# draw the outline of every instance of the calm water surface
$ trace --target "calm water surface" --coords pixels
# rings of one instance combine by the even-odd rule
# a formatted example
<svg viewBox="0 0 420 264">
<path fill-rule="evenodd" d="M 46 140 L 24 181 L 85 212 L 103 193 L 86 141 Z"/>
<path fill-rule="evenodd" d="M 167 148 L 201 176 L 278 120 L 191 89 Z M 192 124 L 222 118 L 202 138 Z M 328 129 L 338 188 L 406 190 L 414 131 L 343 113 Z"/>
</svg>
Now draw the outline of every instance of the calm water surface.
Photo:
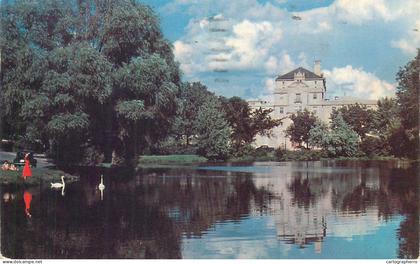
<svg viewBox="0 0 420 264">
<path fill-rule="evenodd" d="M 417 164 L 409 165 L 396 162 L 323 162 L 254 163 L 242 165 L 204 166 L 194 169 L 152 169 L 136 172 L 112 170 L 102 171 L 87 169 L 79 169 L 73 172 L 81 175 L 80 182 L 68 184 L 64 191 L 50 189 L 48 181 L 39 187 L 18 189 L 13 186 L 1 186 L 1 254 L 11 258 L 301 258 L 417 258 L 419 249 Z M 97 188 L 103 172 L 105 189 L 102 194 Z"/>
</svg>

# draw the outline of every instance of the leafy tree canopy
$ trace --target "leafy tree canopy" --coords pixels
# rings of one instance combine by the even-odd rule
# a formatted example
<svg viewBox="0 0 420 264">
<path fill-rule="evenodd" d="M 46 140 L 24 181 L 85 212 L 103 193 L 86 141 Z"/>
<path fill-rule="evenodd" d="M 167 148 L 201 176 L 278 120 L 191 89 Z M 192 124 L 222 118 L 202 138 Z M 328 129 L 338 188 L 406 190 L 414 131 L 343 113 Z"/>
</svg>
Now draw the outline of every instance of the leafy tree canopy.
<svg viewBox="0 0 420 264">
<path fill-rule="evenodd" d="M 314 127 L 317 120 L 316 116 L 311 112 L 306 109 L 303 111 L 299 111 L 295 114 L 290 117 L 293 122 L 287 129 L 286 133 L 290 138 L 291 141 L 300 145 L 305 142 L 308 148 L 309 144 L 309 131 Z"/>
<path fill-rule="evenodd" d="M 1 71 L 2 92 L 0 96 L 1 104 L 0 112 L 3 132 L 7 132 L 9 136 L 30 136 L 34 139 L 41 139 L 46 146 L 53 145 L 50 150 L 62 153 L 57 158 L 65 160 L 64 153 L 70 153 L 74 156 L 75 152 L 70 148 L 83 149 L 90 144 L 110 158 L 111 151 L 115 150 L 127 159 L 167 135 L 176 111 L 176 98 L 179 92 L 180 76 L 178 65 L 174 60 L 171 44 L 163 37 L 159 27 L 159 20 L 150 8 L 135 1 L 127 0 L 100 1 L 94 0 L 53 0 L 37 1 L 23 0 L 3 3 L 1 16 L 2 32 L 0 43 L 2 52 Z M 67 144 L 70 140 L 74 144 Z M 62 137 L 64 131 L 66 136 Z"/>
</svg>

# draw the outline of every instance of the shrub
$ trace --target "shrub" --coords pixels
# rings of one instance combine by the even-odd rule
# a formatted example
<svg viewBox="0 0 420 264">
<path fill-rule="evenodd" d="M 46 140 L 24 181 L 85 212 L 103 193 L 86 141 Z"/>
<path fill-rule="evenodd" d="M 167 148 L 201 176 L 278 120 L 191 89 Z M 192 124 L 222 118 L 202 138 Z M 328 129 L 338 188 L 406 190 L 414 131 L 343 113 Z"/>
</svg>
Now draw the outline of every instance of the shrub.
<svg viewBox="0 0 420 264">
<path fill-rule="evenodd" d="M 360 148 L 363 153 L 369 157 L 380 156 L 386 156 L 390 155 L 390 147 L 388 143 L 384 140 L 379 138 L 371 137 L 365 137 L 360 144 Z"/>
<path fill-rule="evenodd" d="M 285 150 L 281 148 L 277 148 L 275 152 L 275 155 L 278 161 L 314 161 L 319 160 L 323 158 L 327 158 L 328 156 L 326 152 L 321 150 L 310 150 L 306 149 L 294 150 Z"/>
<path fill-rule="evenodd" d="M 104 156 L 103 152 L 92 146 L 85 148 L 84 151 L 82 161 L 81 160 L 80 165 L 90 166 L 94 166 L 97 165 L 105 160 L 105 156 Z"/>
<path fill-rule="evenodd" d="M 186 145 L 181 143 L 180 140 L 170 137 L 159 143 L 155 146 L 152 152 L 152 153 L 160 155 L 181 154 L 190 154 L 192 155 L 197 153 L 197 146 L 195 145 Z"/>
</svg>

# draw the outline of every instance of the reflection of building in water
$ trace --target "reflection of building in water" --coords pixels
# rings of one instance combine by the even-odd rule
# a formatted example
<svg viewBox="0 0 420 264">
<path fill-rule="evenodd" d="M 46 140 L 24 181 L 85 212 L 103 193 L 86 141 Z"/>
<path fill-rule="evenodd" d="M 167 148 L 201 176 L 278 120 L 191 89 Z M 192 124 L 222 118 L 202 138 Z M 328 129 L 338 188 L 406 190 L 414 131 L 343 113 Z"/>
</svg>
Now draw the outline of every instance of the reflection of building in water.
<svg viewBox="0 0 420 264">
<path fill-rule="evenodd" d="M 326 167 L 318 163 L 311 162 L 311 167 L 304 163 L 285 163 L 273 168 L 271 173 L 272 177 L 267 177 L 262 174 L 255 178 L 255 184 L 257 188 L 265 187 L 278 198 L 271 205 L 274 216 L 278 239 L 304 247 L 308 244 L 314 244 L 315 252 L 321 253 L 323 240 L 326 235 L 351 237 L 353 235 L 370 233 L 381 225 L 381 219 L 378 219 L 378 209 L 364 208 L 364 215 L 360 214 L 360 208 L 349 208 L 345 206 L 347 200 L 351 199 L 355 192 L 359 194 L 360 190 L 379 190 L 379 174 L 377 170 L 369 169 L 364 170 L 360 169 L 333 167 Z"/>
<path fill-rule="evenodd" d="M 307 244 L 317 242 L 317 246 L 320 251 L 322 241 L 326 234 L 326 230 L 327 226 L 325 217 L 332 208 L 331 203 L 331 196 L 329 195 L 321 198 L 321 200 L 315 203 L 308 208 L 306 208 L 297 204 L 293 204 L 292 199 L 292 194 L 288 192 L 280 202 L 278 209 L 275 215 L 275 221 L 277 229 L 277 235 L 278 239 L 304 247 Z"/>
</svg>

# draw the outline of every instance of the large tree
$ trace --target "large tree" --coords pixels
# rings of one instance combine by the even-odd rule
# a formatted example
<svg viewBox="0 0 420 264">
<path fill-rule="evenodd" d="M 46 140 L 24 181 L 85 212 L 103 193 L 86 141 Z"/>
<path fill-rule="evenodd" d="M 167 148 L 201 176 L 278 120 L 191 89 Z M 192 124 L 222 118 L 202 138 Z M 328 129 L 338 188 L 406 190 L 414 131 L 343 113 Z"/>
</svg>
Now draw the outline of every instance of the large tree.
<svg viewBox="0 0 420 264">
<path fill-rule="evenodd" d="M 168 134 L 176 107 L 175 101 L 180 83 L 179 66 L 175 63 L 170 43 L 161 34 L 158 19 L 151 9 L 135 1 L 127 0 L 97 1 L 93 0 L 63 1 L 49 0 L 39 1 L 21 0 L 2 6 L 1 22 L 2 26 L 1 47 L 2 53 L 1 78 L 2 92 L 0 96 L 2 105 L 0 109 L 3 131 L 11 135 L 22 135 L 43 141 L 45 145 L 53 142 L 52 148 L 60 159 L 80 156 L 70 152 L 78 149 L 82 151 L 90 146 L 100 152 L 106 152 L 109 159 L 112 149 L 115 155 L 128 159 L 143 151 Z"/>
<path fill-rule="evenodd" d="M 306 108 L 304 111 L 299 111 L 295 114 L 290 117 L 293 122 L 287 129 L 286 132 L 292 142 L 297 143 L 300 147 L 305 142 L 307 149 L 309 146 L 309 132 L 315 125 L 317 119 L 313 112 L 309 112 Z"/>
<path fill-rule="evenodd" d="M 222 106 L 217 97 L 210 97 L 199 109 L 196 123 L 198 135 L 198 153 L 212 160 L 223 160 L 227 158 L 229 151 L 229 141 L 231 132 L 231 128 L 225 118 L 224 112 L 222 110 Z"/>
<path fill-rule="evenodd" d="M 366 137 L 366 133 L 370 132 L 373 128 L 373 124 L 374 112 L 373 110 L 369 109 L 365 106 L 355 103 L 357 104 L 342 107 L 336 110 L 331 113 L 331 119 L 335 118 L 339 115 L 341 115 L 345 122 L 362 138 Z"/>
<path fill-rule="evenodd" d="M 321 148 L 327 152 L 330 157 L 349 156 L 355 156 L 358 151 L 358 143 L 359 145 L 358 135 L 344 120 L 341 115 L 337 115 L 332 121 L 329 128 L 326 124 L 319 121 L 317 121 L 315 126 L 310 130 L 309 135 L 309 143 L 314 146 Z"/>
<path fill-rule="evenodd" d="M 399 109 L 395 98 L 384 98 L 379 100 L 378 101 L 378 108 L 371 113 L 373 113 L 372 118 L 369 125 L 371 129 L 360 142 L 360 148 L 366 155 L 370 156 L 381 155 L 385 156 L 391 154 L 391 148 L 390 141 L 391 137 L 400 126 L 400 118 L 398 113 Z"/>
<path fill-rule="evenodd" d="M 221 96 L 221 99 L 226 118 L 232 128 L 231 141 L 234 152 L 238 152 L 242 148 L 250 144 L 255 140 L 255 136 L 258 134 L 270 136 L 273 128 L 281 124 L 281 120 L 272 118 L 269 114 L 274 110 L 270 109 L 264 109 L 260 108 L 252 110 L 246 101 L 238 97 L 232 97 L 228 99 Z"/>
<path fill-rule="evenodd" d="M 398 86 L 397 87 L 397 102 L 399 106 L 399 115 L 401 119 L 401 129 L 393 135 L 394 141 L 399 142 L 400 146 L 394 146 L 394 154 L 400 156 L 404 156 L 418 159 L 419 149 L 419 110 L 420 68 L 420 49 L 419 49 L 416 57 L 406 65 L 400 69 L 397 75 Z"/>
<path fill-rule="evenodd" d="M 187 147 L 191 145 L 198 134 L 197 127 L 197 120 L 199 109 L 208 100 L 212 97 L 215 97 L 215 95 L 207 90 L 207 87 L 199 82 L 189 83 L 187 82 L 182 84 L 180 90 L 180 94 L 177 100 L 177 112 L 174 123 L 173 128 L 173 133 L 178 141 L 181 141 Z"/>
</svg>

